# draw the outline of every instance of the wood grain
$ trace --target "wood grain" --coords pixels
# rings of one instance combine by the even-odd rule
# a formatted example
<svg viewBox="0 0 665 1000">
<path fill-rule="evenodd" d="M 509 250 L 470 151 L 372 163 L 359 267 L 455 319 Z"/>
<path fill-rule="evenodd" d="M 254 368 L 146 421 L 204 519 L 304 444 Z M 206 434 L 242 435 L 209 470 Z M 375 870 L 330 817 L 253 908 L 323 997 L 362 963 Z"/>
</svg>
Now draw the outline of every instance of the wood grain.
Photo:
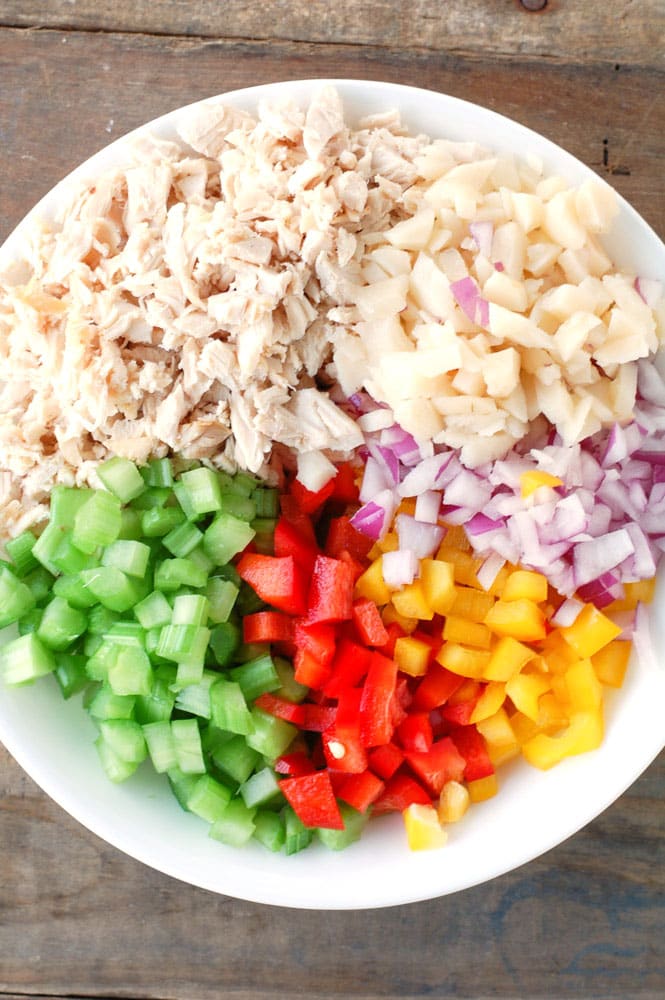
<svg viewBox="0 0 665 1000">
<path fill-rule="evenodd" d="M 267 0 L 254 4 L 241 0 L 201 0 L 194 4 L 181 0 L 120 0 L 107 4 L 94 0 L 1 0 L 0 23 L 9 26 L 65 28 L 259 40 L 271 39 L 406 49 L 423 48 L 439 52 L 471 52 L 520 58 L 533 57 L 584 62 L 624 63 L 665 68 L 665 7 L 660 0 L 617 0 L 612 4 L 601 0 L 550 0 L 541 12 L 529 12 L 516 0 L 443 0 L 365 0 L 361 5 L 355 0 Z"/>
</svg>

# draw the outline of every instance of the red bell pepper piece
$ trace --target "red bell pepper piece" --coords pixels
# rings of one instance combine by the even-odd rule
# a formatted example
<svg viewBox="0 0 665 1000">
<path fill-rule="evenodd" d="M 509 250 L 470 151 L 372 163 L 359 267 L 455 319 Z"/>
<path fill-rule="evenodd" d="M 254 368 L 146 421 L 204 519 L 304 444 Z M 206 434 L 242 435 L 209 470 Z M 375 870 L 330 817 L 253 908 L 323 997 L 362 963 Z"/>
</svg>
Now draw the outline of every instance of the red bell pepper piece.
<svg viewBox="0 0 665 1000">
<path fill-rule="evenodd" d="M 295 621 L 293 637 L 296 647 L 309 653 L 326 667 L 330 665 L 335 655 L 336 647 L 336 631 L 334 626 L 324 623 L 311 623 L 304 619 L 299 619 Z"/>
<path fill-rule="evenodd" d="M 374 803 L 373 811 L 374 815 L 395 811 L 402 812 L 410 805 L 414 803 L 425 804 L 431 804 L 431 796 L 416 780 L 407 775 L 397 774 L 387 783 L 383 792 Z"/>
<path fill-rule="evenodd" d="M 328 771 L 322 770 L 313 774 L 287 778 L 279 782 L 280 789 L 303 824 L 309 828 L 344 829 L 344 825 L 334 793 Z"/>
<path fill-rule="evenodd" d="M 277 773 L 295 776 L 300 776 L 314 773 L 315 769 L 314 765 L 310 758 L 302 750 L 281 755 L 274 763 L 274 768 Z"/>
<path fill-rule="evenodd" d="M 311 577 L 307 602 L 309 620 L 313 622 L 337 622 L 351 619 L 353 595 L 355 580 L 353 568 L 349 564 L 320 554 L 316 559 Z"/>
<path fill-rule="evenodd" d="M 353 621 L 359 637 L 365 645 L 380 647 L 385 645 L 389 637 L 376 604 L 368 598 L 361 598 L 353 602 Z"/>
<path fill-rule="evenodd" d="M 263 693 L 256 698 L 255 705 L 267 713 L 276 717 L 292 723 L 302 728 L 306 718 L 306 707 L 301 704 L 296 704 L 278 696 L 270 693 Z"/>
<path fill-rule="evenodd" d="M 282 612 L 276 611 L 263 611 L 248 615 L 243 618 L 243 639 L 246 644 L 260 643 L 289 642 L 293 640 L 293 619 Z"/>
<path fill-rule="evenodd" d="M 408 714 L 397 728 L 397 736 L 402 747 L 406 751 L 426 752 L 431 748 L 433 741 L 433 734 L 428 712 L 424 712 Z"/>
<path fill-rule="evenodd" d="M 359 498 L 359 491 L 356 481 L 356 474 L 353 467 L 349 462 L 339 464 L 337 473 L 333 480 L 333 489 L 329 499 L 346 504 L 356 503 Z"/>
<path fill-rule="evenodd" d="M 337 788 L 337 796 L 363 814 L 369 807 L 381 794 L 385 787 L 385 783 L 368 769 L 359 773 L 347 775 Z"/>
<path fill-rule="evenodd" d="M 393 715 L 393 696 L 395 692 L 397 677 L 397 667 L 395 662 L 379 653 L 372 652 L 369 667 L 363 688 L 360 706 L 360 728 L 362 741 L 365 747 L 372 747 L 387 743 L 391 740 L 394 728 Z"/>
<path fill-rule="evenodd" d="M 302 512 L 308 514 L 312 514 L 318 511 L 332 495 L 335 489 L 334 478 L 318 491 L 310 491 L 297 479 L 293 479 L 290 486 L 290 491 Z"/>
<path fill-rule="evenodd" d="M 370 768 L 379 776 L 386 780 L 392 777 L 404 761 L 404 755 L 401 749 L 397 747 L 394 743 L 388 743 L 370 750 L 368 757 Z"/>
<path fill-rule="evenodd" d="M 464 682 L 465 678 L 451 672 L 437 663 L 432 663 L 429 668 L 427 673 L 417 687 L 414 697 L 414 706 L 420 709 L 429 710 L 436 708 L 445 703 L 451 696 Z"/>
<path fill-rule="evenodd" d="M 360 702 L 362 691 L 357 688 L 351 688 L 341 692 L 335 712 L 334 722 L 322 736 L 323 748 L 329 768 L 348 773 L 357 773 L 367 769 L 367 758 L 360 736 Z"/>
<path fill-rule="evenodd" d="M 363 679 L 369 667 L 371 651 L 345 638 L 340 641 L 331 666 L 330 678 L 325 685 L 324 692 L 329 698 L 335 698 L 348 688 L 353 688 Z"/>
<path fill-rule="evenodd" d="M 304 713 L 303 721 L 300 724 L 303 730 L 322 733 L 330 727 L 334 722 L 337 711 L 335 706 L 318 705 L 308 703 L 302 706 Z"/>
<path fill-rule="evenodd" d="M 294 615 L 303 614 L 307 608 L 306 587 L 306 578 L 302 571 L 296 564 L 293 556 L 277 557 L 259 554 L 246 554 L 241 557 L 236 567 L 240 577 L 248 583 L 264 601 L 274 607 Z"/>
<path fill-rule="evenodd" d="M 347 564 L 352 572 L 353 576 L 354 585 L 365 570 L 367 566 L 367 561 L 361 562 L 352 556 L 346 549 L 340 552 L 338 559 L 341 562 Z"/>
<path fill-rule="evenodd" d="M 465 781 L 475 781 L 495 773 L 495 769 L 489 756 L 484 738 L 478 731 L 476 725 L 468 725 L 454 730 L 450 735 L 465 762 L 464 777 Z"/>
<path fill-rule="evenodd" d="M 332 673 L 330 667 L 320 660 L 313 654 L 306 649 L 297 648 L 293 659 L 294 671 L 294 678 L 297 682 L 315 690 L 323 688 Z"/>
<path fill-rule="evenodd" d="M 277 521 L 274 534 L 274 554 L 278 557 L 293 556 L 296 564 L 309 578 L 319 551 L 313 532 L 309 535 L 304 533 L 301 526 L 282 516 Z"/>
<path fill-rule="evenodd" d="M 397 622 L 391 622 L 386 628 L 388 639 L 385 645 L 381 647 L 378 647 L 378 651 L 384 655 L 391 658 L 394 656 L 395 645 L 397 640 L 407 634 Z"/>
<path fill-rule="evenodd" d="M 450 780 L 461 781 L 465 771 L 465 760 L 459 751 L 455 743 L 448 736 L 434 742 L 429 750 L 425 752 L 406 752 L 405 757 L 411 768 L 435 795 L 439 795 L 445 783 Z"/>
<path fill-rule="evenodd" d="M 350 518 L 346 516 L 331 519 L 326 539 L 325 554 L 333 558 L 338 558 L 341 553 L 346 551 L 354 558 L 361 562 L 366 561 L 368 554 L 374 543 L 372 539 L 358 531 L 351 523 Z"/>
<path fill-rule="evenodd" d="M 454 704 L 446 704 L 442 706 L 441 711 L 442 718 L 451 725 L 462 726 L 466 726 L 470 724 L 473 712 L 479 699 L 479 695 L 468 700 Z"/>
<path fill-rule="evenodd" d="M 303 512 L 292 495 L 288 493 L 282 493 L 280 496 L 280 508 L 281 516 L 298 530 L 301 536 L 313 547 L 318 548 L 318 545 L 312 521 L 308 514 Z"/>
</svg>

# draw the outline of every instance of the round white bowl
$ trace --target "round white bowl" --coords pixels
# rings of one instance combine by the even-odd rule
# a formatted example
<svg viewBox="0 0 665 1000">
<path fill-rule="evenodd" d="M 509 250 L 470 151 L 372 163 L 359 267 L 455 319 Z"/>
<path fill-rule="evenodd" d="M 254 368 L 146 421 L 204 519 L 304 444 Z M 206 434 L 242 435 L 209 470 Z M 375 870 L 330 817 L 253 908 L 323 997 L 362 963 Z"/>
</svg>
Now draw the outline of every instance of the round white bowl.
<svg viewBox="0 0 665 1000">
<path fill-rule="evenodd" d="M 657 668 L 632 660 L 623 689 L 609 694 L 606 701 L 606 736 L 601 749 L 564 762 L 545 774 L 519 761 L 500 769 L 500 794 L 485 803 L 474 805 L 461 823 L 451 827 L 447 847 L 433 852 L 409 853 L 400 816 L 373 819 L 359 842 L 337 855 L 315 844 L 296 856 L 274 855 L 254 843 L 242 849 L 230 849 L 208 838 L 206 823 L 180 809 L 165 781 L 144 766 L 124 785 L 112 785 L 103 775 L 93 742 L 95 731 L 77 698 L 65 703 L 52 677 L 26 688 L 0 691 L 0 739 L 26 772 L 65 810 L 98 836 L 139 861 L 187 883 L 238 898 L 281 906 L 322 909 L 372 908 L 422 900 L 458 891 L 508 872 L 561 843 L 602 812 L 633 783 L 665 746 L 665 591 L 660 584 L 651 613 L 654 645 L 661 662 Z M 478 141 L 501 152 L 541 156 L 547 171 L 563 174 L 570 183 L 580 183 L 593 172 L 553 143 L 501 115 L 452 97 L 406 86 L 372 82 L 335 80 L 350 119 L 397 106 L 411 131 L 423 131 L 433 137 Z M 615 262 L 645 276 L 665 280 L 665 246 L 630 205 L 620 198 L 620 214 L 606 245 Z M 27 216 L 54 216 L 73 180 L 92 177 L 120 160 L 125 137 L 104 148 L 61 182 Z M 259 86 L 226 94 L 227 102 L 252 111 L 260 99 L 289 97 L 304 105 L 322 81 L 308 80 Z M 175 138 L 175 126 L 190 109 L 181 108 L 143 127 L 165 138 Z M 25 219 L 0 250 L 0 264 L 18 255 Z"/>
</svg>

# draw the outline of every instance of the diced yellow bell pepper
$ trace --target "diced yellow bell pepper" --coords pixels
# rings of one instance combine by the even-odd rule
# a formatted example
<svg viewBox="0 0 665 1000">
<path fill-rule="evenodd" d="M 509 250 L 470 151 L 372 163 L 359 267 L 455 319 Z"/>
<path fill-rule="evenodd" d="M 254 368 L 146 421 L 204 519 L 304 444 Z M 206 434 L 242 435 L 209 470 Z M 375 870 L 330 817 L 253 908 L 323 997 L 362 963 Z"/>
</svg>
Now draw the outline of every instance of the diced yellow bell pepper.
<svg viewBox="0 0 665 1000">
<path fill-rule="evenodd" d="M 540 674 L 530 674 L 520 673 L 509 679 L 505 686 L 505 693 L 511 700 L 517 710 L 536 722 L 538 721 L 539 711 L 538 701 L 541 695 L 550 689 L 550 681 L 547 676 Z"/>
<path fill-rule="evenodd" d="M 501 706 L 495 714 L 477 723 L 477 728 L 486 741 L 488 747 L 495 747 L 511 745 L 516 743 L 516 738 L 514 730 L 505 708 Z"/>
<path fill-rule="evenodd" d="M 461 585 L 456 585 L 454 601 L 449 611 L 452 615 L 476 622 L 483 622 L 495 603 L 494 597 L 483 591 Z"/>
<path fill-rule="evenodd" d="M 553 695 L 562 707 L 564 711 L 568 712 L 570 708 L 569 691 L 564 674 L 550 674 L 550 683 Z"/>
<path fill-rule="evenodd" d="M 385 605 L 390 601 L 391 593 L 384 580 L 382 572 L 382 560 L 379 556 L 358 579 L 355 586 L 355 596 L 368 598 L 379 606 Z"/>
<path fill-rule="evenodd" d="M 653 599 L 655 591 L 656 578 L 654 577 L 649 579 L 623 584 L 624 592 L 624 597 L 613 602 L 605 610 L 610 612 L 636 609 L 637 603 L 650 603 Z"/>
<path fill-rule="evenodd" d="M 466 643 L 468 645 L 483 649 L 489 649 L 492 641 L 492 633 L 484 624 L 448 614 L 444 623 L 443 640 Z"/>
<path fill-rule="evenodd" d="M 575 755 L 598 748 L 602 743 L 604 727 L 601 707 L 597 709 L 574 713 L 567 728 L 561 733 L 555 736 L 539 733 L 522 745 L 522 753 L 530 764 L 544 770 L 549 769 L 566 757 Z"/>
<path fill-rule="evenodd" d="M 531 470 L 521 474 L 520 479 L 521 498 L 526 499 L 538 489 L 543 486 L 554 487 L 562 485 L 562 480 L 558 477 L 544 471 L 536 470 Z"/>
<path fill-rule="evenodd" d="M 540 573 L 528 570 L 515 570 L 508 577 L 501 596 L 502 600 L 509 601 L 527 599 L 539 604 L 547 600 L 548 592 L 548 583 L 546 577 Z"/>
<path fill-rule="evenodd" d="M 430 605 L 425 594 L 424 585 L 420 579 L 416 579 L 412 583 L 393 593 L 392 598 L 393 605 L 397 612 L 407 618 L 414 618 L 422 620 L 431 620 L 434 616 L 434 611 Z"/>
<path fill-rule="evenodd" d="M 470 553 L 451 547 L 447 542 L 445 538 L 436 555 L 436 560 L 450 563 L 454 568 L 454 582 L 479 588 L 480 584 L 475 574 L 482 564 L 483 559 L 474 556 Z"/>
<path fill-rule="evenodd" d="M 470 719 L 470 723 L 477 723 L 494 715 L 501 707 L 505 699 L 505 684 L 498 682 L 491 682 L 487 684 L 474 709 Z"/>
<path fill-rule="evenodd" d="M 502 681 L 507 681 L 524 667 L 536 655 L 534 650 L 510 636 L 502 636 L 491 651 L 491 657 L 484 676 L 487 680 Z"/>
<path fill-rule="evenodd" d="M 516 711 L 509 717 L 517 742 L 521 746 L 540 732 L 538 724 L 521 712 Z"/>
<path fill-rule="evenodd" d="M 622 629 L 593 605 L 589 602 L 584 607 L 572 625 L 560 629 L 561 634 L 568 644 L 583 658 L 589 657 L 596 653 L 621 633 Z"/>
<path fill-rule="evenodd" d="M 413 803 L 404 810 L 403 814 L 409 848 L 414 851 L 436 849 L 444 846 L 447 840 L 447 834 L 440 824 L 436 809 L 432 805 Z"/>
<path fill-rule="evenodd" d="M 572 711 L 582 711 L 597 708 L 602 702 L 602 686 L 595 673 L 590 659 L 582 659 L 568 669 L 564 678 Z"/>
<path fill-rule="evenodd" d="M 394 532 L 389 532 L 377 543 L 381 553 L 384 553 L 398 550 L 399 546 L 399 540 L 397 534 Z"/>
<path fill-rule="evenodd" d="M 506 583 L 510 575 L 515 569 L 512 565 L 508 564 L 500 569 L 491 585 L 487 589 L 487 593 L 495 597 L 500 597 L 502 594 Z"/>
<path fill-rule="evenodd" d="M 508 745 L 498 746 L 488 745 L 488 754 L 493 765 L 497 769 L 504 764 L 518 756 L 520 752 L 520 746 L 517 741 Z"/>
<path fill-rule="evenodd" d="M 410 636 L 398 638 L 395 643 L 394 658 L 400 671 L 414 677 L 424 675 L 427 670 L 432 650 L 428 643 Z"/>
<path fill-rule="evenodd" d="M 420 579 L 427 603 L 434 613 L 443 615 L 449 612 L 455 600 L 456 590 L 454 583 L 454 567 L 449 563 L 431 559 L 422 559 L 420 565 Z"/>
<path fill-rule="evenodd" d="M 630 641 L 614 640 L 605 646 L 590 658 L 597 677 L 602 683 L 611 687 L 618 688 L 622 686 L 630 657 L 632 647 Z"/>
<path fill-rule="evenodd" d="M 466 531 L 462 525 L 445 525 L 446 529 L 444 540 L 447 546 L 454 549 L 467 552 L 471 550 L 471 546 Z"/>
<path fill-rule="evenodd" d="M 448 699 L 447 704 L 452 705 L 461 704 L 479 698 L 482 690 L 481 682 L 472 678 L 467 678 L 453 694 Z"/>
<path fill-rule="evenodd" d="M 387 604 L 381 611 L 382 620 L 385 626 L 394 622 L 398 624 L 403 631 L 408 634 L 412 633 L 418 626 L 418 618 L 408 618 L 399 614 L 392 604 Z"/>
<path fill-rule="evenodd" d="M 483 778 L 468 782 L 467 786 L 471 802 L 476 803 L 487 800 L 497 794 L 498 788 L 498 781 L 496 772 Z"/>
<path fill-rule="evenodd" d="M 416 504 L 416 499 L 411 497 L 402 498 L 395 514 L 406 514 L 411 516 L 415 516 Z"/>
<path fill-rule="evenodd" d="M 436 657 L 437 662 L 452 672 L 461 676 L 474 679 L 482 677 L 490 656 L 490 652 L 469 648 L 456 643 L 447 642 L 443 644 Z"/>
<path fill-rule="evenodd" d="M 536 641 L 545 637 L 546 633 L 545 619 L 543 611 L 532 601 L 525 599 L 510 601 L 497 600 L 484 617 L 484 622 L 495 634 L 512 637 L 522 641 Z"/>
<path fill-rule="evenodd" d="M 441 823 L 451 823 L 459 821 L 467 811 L 470 803 L 470 798 L 467 786 L 457 781 L 450 780 L 445 783 L 440 794 L 439 803 L 437 809 L 438 817 Z"/>
<path fill-rule="evenodd" d="M 553 630 L 546 638 L 539 649 L 547 665 L 548 672 L 555 674 L 563 674 L 579 657 L 575 651 L 564 639 L 559 630 Z"/>
<path fill-rule="evenodd" d="M 569 713 L 556 696 L 553 691 L 547 691 L 541 695 L 538 701 L 538 717 L 536 721 L 539 729 L 545 732 L 557 732 L 569 722 Z"/>
</svg>

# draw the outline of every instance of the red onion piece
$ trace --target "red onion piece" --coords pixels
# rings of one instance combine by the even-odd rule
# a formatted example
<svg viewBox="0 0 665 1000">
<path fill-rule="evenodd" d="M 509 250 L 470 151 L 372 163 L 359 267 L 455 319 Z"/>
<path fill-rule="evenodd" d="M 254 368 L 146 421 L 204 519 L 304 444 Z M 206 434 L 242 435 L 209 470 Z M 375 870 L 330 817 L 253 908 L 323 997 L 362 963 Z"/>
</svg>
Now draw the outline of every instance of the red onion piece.
<svg viewBox="0 0 665 1000">
<path fill-rule="evenodd" d="M 418 559 L 429 558 L 433 556 L 440 545 L 445 533 L 444 528 L 439 526 L 420 522 L 410 515 L 400 513 L 395 520 L 395 525 L 399 540 L 399 549 L 413 552 Z"/>
<path fill-rule="evenodd" d="M 398 550 L 384 553 L 382 559 L 382 575 L 387 586 L 392 589 L 397 589 L 410 584 L 414 581 L 418 570 L 418 559 L 412 550 Z"/>
<path fill-rule="evenodd" d="M 469 229 L 479 252 L 489 259 L 491 256 L 494 231 L 494 224 L 490 221 L 476 221 L 470 223 Z"/>
<path fill-rule="evenodd" d="M 468 276 L 450 284 L 450 288 L 457 303 L 470 321 L 486 328 L 489 324 L 489 303 L 481 296 L 477 285 L 472 277 Z"/>
</svg>

